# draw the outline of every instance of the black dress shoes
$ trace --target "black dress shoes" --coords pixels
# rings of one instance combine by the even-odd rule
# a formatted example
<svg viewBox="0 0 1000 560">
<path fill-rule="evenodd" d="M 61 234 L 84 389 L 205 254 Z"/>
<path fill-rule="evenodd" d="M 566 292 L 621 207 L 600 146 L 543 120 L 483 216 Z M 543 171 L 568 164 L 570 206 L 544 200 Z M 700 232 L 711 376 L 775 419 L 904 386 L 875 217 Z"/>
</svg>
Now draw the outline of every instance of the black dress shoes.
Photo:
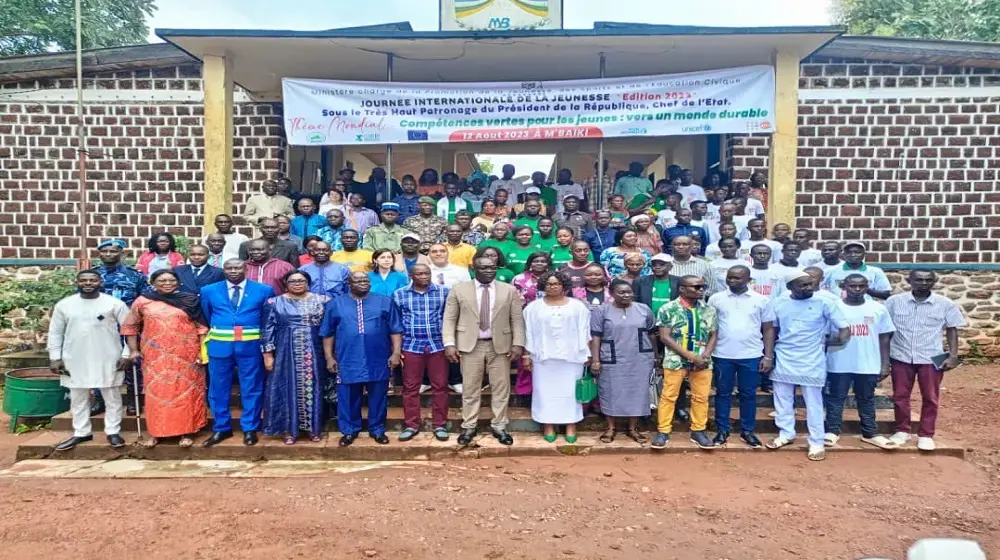
<svg viewBox="0 0 1000 560">
<path fill-rule="evenodd" d="M 232 431 L 228 431 L 224 432 L 214 432 L 203 444 L 204 447 L 208 448 L 212 447 L 233 436 Z"/>
<path fill-rule="evenodd" d="M 340 439 L 338 445 L 341 447 L 345 447 L 349 446 L 354 443 L 355 439 L 357 438 L 357 434 L 344 434 Z"/>
<path fill-rule="evenodd" d="M 470 444 L 477 435 L 477 431 L 474 429 L 463 429 L 460 434 L 457 441 L 460 446 L 466 446 Z"/>
<path fill-rule="evenodd" d="M 71 450 L 81 443 L 89 442 L 93 440 L 93 435 L 88 435 L 86 436 L 75 436 L 61 442 L 54 447 L 54 451 L 66 451 Z"/>
<path fill-rule="evenodd" d="M 115 449 L 121 448 L 127 445 L 125 441 L 119 434 L 107 435 L 107 440 L 111 447 Z"/>
<path fill-rule="evenodd" d="M 508 446 L 513 445 L 514 441 L 511 434 L 505 430 L 497 430 L 491 429 L 492 435 L 502 444 Z"/>
<path fill-rule="evenodd" d="M 389 443 L 390 441 L 387 435 L 383 433 L 378 435 L 370 433 L 369 435 L 376 443 L 384 445 Z"/>
<path fill-rule="evenodd" d="M 258 442 L 258 437 L 256 431 L 250 431 L 244 432 L 243 441 L 244 445 L 249 446 L 255 446 Z"/>
</svg>

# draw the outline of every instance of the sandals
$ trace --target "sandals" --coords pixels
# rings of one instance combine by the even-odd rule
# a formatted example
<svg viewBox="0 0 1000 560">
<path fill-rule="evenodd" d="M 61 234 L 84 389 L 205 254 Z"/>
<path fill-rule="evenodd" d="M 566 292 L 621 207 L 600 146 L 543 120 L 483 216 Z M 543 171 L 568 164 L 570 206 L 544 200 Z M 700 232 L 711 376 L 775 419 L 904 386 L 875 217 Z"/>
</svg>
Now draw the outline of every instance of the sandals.
<svg viewBox="0 0 1000 560">
<path fill-rule="evenodd" d="M 314 442 L 318 442 L 322 441 L 322 437 L 320 435 L 316 434 L 311 434 L 309 438 L 309 441 Z"/>
<path fill-rule="evenodd" d="M 158 444 L 158 439 L 153 437 L 140 441 L 138 445 L 146 449 L 151 449 Z"/>
<path fill-rule="evenodd" d="M 649 438 L 644 434 L 636 430 L 626 430 L 625 435 L 637 443 L 641 445 L 645 444 L 649 442 Z"/>
<path fill-rule="evenodd" d="M 779 435 L 766 444 L 766 448 L 770 450 L 776 450 L 794 443 L 794 439 L 788 439 L 784 437 Z"/>
<path fill-rule="evenodd" d="M 810 447 L 809 451 L 807 456 L 810 461 L 823 461 L 825 458 L 825 447 Z"/>
<path fill-rule="evenodd" d="M 194 443 L 194 439 L 189 435 L 185 435 L 180 438 L 178 444 L 179 448 L 188 448 L 192 447 Z"/>
<path fill-rule="evenodd" d="M 296 442 L 297 440 L 298 439 L 292 436 L 287 436 L 283 439 L 283 443 L 286 445 L 294 445 Z"/>
<path fill-rule="evenodd" d="M 604 432 L 598 439 L 603 443 L 611 443 L 614 441 L 616 434 L 616 429 L 609 429 Z"/>
</svg>

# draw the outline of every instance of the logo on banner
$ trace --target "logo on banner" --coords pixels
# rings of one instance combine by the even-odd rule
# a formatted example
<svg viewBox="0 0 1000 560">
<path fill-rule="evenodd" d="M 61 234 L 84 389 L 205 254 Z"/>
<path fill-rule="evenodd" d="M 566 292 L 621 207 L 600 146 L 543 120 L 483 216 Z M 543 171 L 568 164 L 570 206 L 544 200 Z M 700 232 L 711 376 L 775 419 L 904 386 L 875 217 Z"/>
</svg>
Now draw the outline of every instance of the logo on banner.
<svg viewBox="0 0 1000 560">
<path fill-rule="evenodd" d="M 376 143 L 380 142 L 381 138 L 380 134 L 376 133 L 360 133 L 355 136 L 356 142 L 361 143 Z"/>
<path fill-rule="evenodd" d="M 407 139 L 410 141 L 425 141 L 429 140 L 429 135 L 428 131 L 424 130 L 407 130 Z"/>
<path fill-rule="evenodd" d="M 307 142 L 310 144 L 322 144 L 326 139 L 326 134 L 315 133 L 311 134 L 307 137 Z"/>
</svg>

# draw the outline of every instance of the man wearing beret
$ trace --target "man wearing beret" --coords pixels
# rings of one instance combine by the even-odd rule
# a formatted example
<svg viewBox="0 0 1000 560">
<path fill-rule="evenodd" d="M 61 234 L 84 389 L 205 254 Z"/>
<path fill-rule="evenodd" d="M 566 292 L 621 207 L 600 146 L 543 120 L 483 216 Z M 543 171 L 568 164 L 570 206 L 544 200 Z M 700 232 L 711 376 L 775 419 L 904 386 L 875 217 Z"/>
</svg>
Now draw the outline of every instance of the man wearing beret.
<svg viewBox="0 0 1000 560">
<path fill-rule="evenodd" d="M 419 202 L 419 214 L 407 219 L 404 224 L 405 226 L 419 235 L 421 239 L 431 241 L 438 239 L 448 224 L 447 219 L 436 215 L 437 202 L 434 198 L 427 196 L 422 196 Z"/>
</svg>

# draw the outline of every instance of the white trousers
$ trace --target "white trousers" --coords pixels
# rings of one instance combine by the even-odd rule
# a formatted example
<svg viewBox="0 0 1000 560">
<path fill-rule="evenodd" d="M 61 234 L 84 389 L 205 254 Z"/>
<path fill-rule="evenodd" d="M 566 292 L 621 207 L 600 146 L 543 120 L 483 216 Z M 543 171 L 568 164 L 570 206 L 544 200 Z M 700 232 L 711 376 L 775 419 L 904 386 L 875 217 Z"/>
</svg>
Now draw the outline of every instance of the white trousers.
<svg viewBox="0 0 1000 560">
<path fill-rule="evenodd" d="M 773 381 L 772 391 L 776 416 L 775 423 L 780 432 L 780 436 L 790 440 L 795 438 L 795 412 L 794 401 L 796 385 L 778 381 Z M 808 444 L 812 447 L 822 447 L 824 443 L 824 424 L 825 418 L 822 387 L 800 386 L 806 406 L 808 435 Z"/>
<path fill-rule="evenodd" d="M 90 417 L 90 395 L 91 389 L 79 388 L 69 388 L 70 408 L 73 421 L 74 437 L 82 437 L 92 435 L 92 427 Z M 121 391 L 120 387 L 112 387 L 99 389 L 105 402 L 106 409 L 104 414 L 105 434 L 110 435 L 119 434 L 123 413 L 123 407 Z"/>
</svg>

